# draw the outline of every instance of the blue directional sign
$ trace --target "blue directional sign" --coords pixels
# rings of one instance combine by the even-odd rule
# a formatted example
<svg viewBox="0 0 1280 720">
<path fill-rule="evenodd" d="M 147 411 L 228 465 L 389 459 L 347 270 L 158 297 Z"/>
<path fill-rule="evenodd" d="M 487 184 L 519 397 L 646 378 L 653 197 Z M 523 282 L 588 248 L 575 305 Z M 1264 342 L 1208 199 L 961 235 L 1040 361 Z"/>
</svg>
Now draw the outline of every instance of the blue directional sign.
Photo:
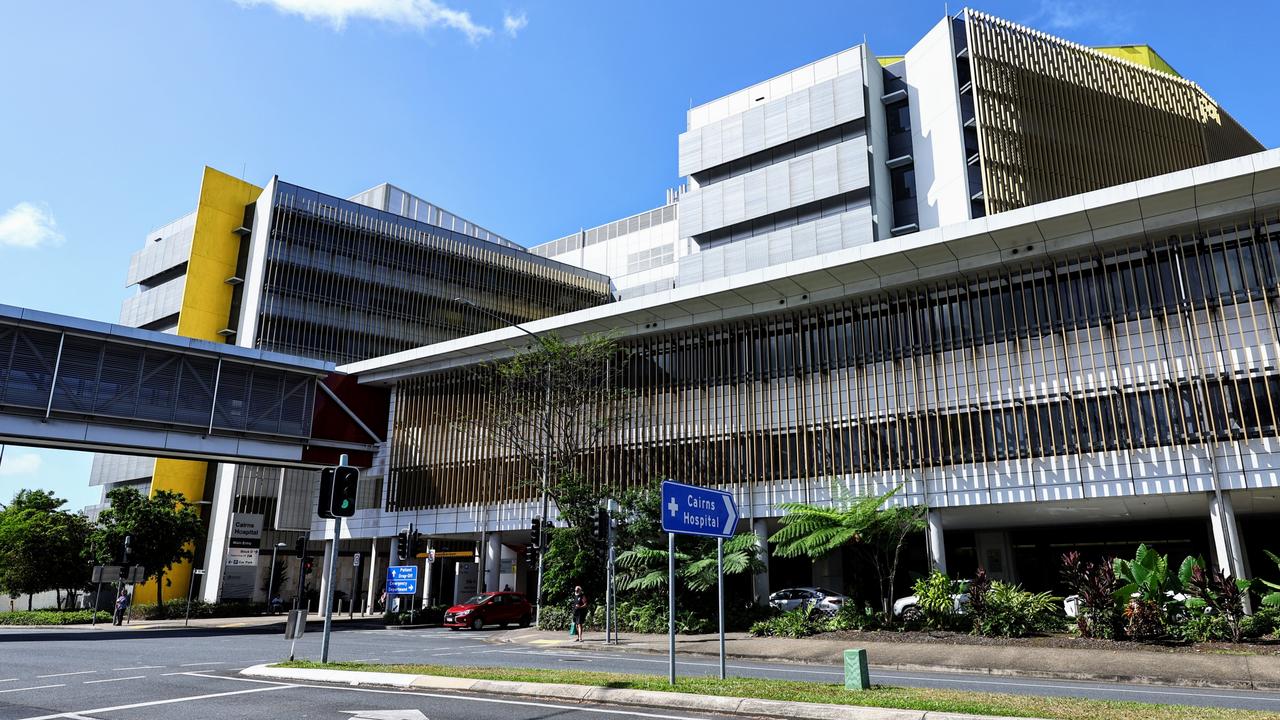
<svg viewBox="0 0 1280 720">
<path fill-rule="evenodd" d="M 386 591 L 388 595 L 411 595 L 417 592 L 418 566 L 390 566 L 387 570 Z"/>
<path fill-rule="evenodd" d="M 662 527 L 665 532 L 713 537 L 728 538 L 733 536 L 738 518 L 738 510 L 731 494 L 724 491 L 699 487 L 665 480 L 662 484 Z"/>
</svg>

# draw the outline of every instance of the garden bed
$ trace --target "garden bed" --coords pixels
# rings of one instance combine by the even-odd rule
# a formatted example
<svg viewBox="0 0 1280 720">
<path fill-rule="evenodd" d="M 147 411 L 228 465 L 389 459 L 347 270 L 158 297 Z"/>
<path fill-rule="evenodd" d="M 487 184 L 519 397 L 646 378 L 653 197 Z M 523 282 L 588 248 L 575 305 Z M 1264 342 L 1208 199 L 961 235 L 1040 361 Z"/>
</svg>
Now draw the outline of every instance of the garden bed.
<svg viewBox="0 0 1280 720">
<path fill-rule="evenodd" d="M 1139 642 L 1135 641 L 1091 639 L 1068 633 L 1041 635 L 1019 638 L 985 637 L 963 632 L 941 631 L 915 631 L 870 630 L 866 631 L 838 631 L 821 633 L 809 637 L 847 642 L 924 643 L 975 646 L 1024 647 L 1182 653 L 1221 654 L 1280 655 L 1280 637 L 1273 636 L 1243 643 L 1215 642 L 1191 643 L 1171 640 L 1164 642 Z"/>
</svg>

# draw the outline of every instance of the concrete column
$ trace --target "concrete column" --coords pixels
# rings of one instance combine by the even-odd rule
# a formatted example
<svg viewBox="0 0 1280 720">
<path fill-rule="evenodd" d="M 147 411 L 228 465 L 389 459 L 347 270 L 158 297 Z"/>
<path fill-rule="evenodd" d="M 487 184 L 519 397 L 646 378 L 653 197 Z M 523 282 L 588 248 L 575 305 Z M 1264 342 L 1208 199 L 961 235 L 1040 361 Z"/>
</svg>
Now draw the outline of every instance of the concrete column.
<svg viewBox="0 0 1280 720">
<path fill-rule="evenodd" d="M 424 571 L 423 575 L 424 581 L 422 589 L 423 607 L 431 606 L 433 600 L 432 595 L 434 588 L 434 575 L 437 570 L 436 563 L 424 560 Z M 428 555 L 433 545 L 433 540 L 427 538 L 427 545 Z"/>
<path fill-rule="evenodd" d="M 489 591 L 497 591 L 501 590 L 500 578 L 501 570 L 502 543 L 500 534 L 495 532 L 487 534 L 484 557 L 484 590 Z"/>
<path fill-rule="evenodd" d="M 1216 564 L 1221 569 L 1233 577 L 1247 577 L 1247 571 L 1244 560 L 1242 544 L 1229 491 L 1221 491 L 1221 504 L 1215 494 L 1209 494 L 1209 510 Z"/>
<path fill-rule="evenodd" d="M 399 540 L 398 535 L 390 538 L 390 550 L 388 558 L 388 563 L 389 567 L 397 565 L 399 553 Z M 390 611 L 395 604 L 395 598 L 388 593 L 386 601 L 386 610 Z"/>
<path fill-rule="evenodd" d="M 324 546 L 324 553 L 318 566 L 316 566 L 314 572 L 318 572 L 320 580 L 319 591 L 319 596 L 317 606 L 317 611 L 322 614 L 325 612 L 325 605 L 328 594 L 327 589 L 327 575 L 326 571 L 331 553 L 335 552 L 335 540 L 331 539 L 326 539 Z M 337 574 L 335 571 L 335 581 Z"/>
<path fill-rule="evenodd" d="M 207 534 L 207 543 L 203 566 L 206 570 L 200 589 L 201 596 L 205 602 L 215 603 L 219 600 L 223 578 L 223 573 L 229 539 L 235 481 L 235 465 L 223 463 L 218 465 L 215 473 L 213 499 L 209 514 L 209 528 Z"/>
<path fill-rule="evenodd" d="M 929 509 L 926 516 L 927 526 L 926 532 L 928 545 L 929 559 L 932 567 L 944 573 L 947 573 L 945 545 L 941 515 L 941 510 Z"/>
<path fill-rule="evenodd" d="M 753 577 L 753 587 L 756 605 L 767 606 L 770 593 L 768 537 L 767 521 L 763 519 L 754 519 L 752 523 L 752 530 L 756 536 L 756 543 L 758 550 L 758 555 L 764 563 L 764 569 Z"/>
<path fill-rule="evenodd" d="M 368 578 L 366 588 L 364 610 L 363 615 L 373 614 L 373 606 L 379 596 L 374 594 L 378 592 L 377 576 L 378 574 L 378 557 L 377 552 L 378 542 L 378 538 L 371 538 L 371 547 L 367 563 Z"/>
</svg>

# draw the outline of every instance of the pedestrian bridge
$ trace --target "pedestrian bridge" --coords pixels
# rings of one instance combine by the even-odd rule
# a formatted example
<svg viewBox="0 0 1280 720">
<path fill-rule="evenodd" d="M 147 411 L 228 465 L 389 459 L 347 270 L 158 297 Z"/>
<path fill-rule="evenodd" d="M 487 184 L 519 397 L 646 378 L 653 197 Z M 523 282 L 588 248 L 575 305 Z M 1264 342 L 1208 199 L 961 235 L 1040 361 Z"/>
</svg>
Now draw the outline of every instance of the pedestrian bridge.
<svg viewBox="0 0 1280 720">
<path fill-rule="evenodd" d="M 387 391 L 346 382 L 330 363 L 14 307 L 0 305 L 0 443 L 42 447 L 309 468 L 333 463 L 341 452 L 351 455 L 353 464 L 368 466 L 386 428 Z"/>
</svg>

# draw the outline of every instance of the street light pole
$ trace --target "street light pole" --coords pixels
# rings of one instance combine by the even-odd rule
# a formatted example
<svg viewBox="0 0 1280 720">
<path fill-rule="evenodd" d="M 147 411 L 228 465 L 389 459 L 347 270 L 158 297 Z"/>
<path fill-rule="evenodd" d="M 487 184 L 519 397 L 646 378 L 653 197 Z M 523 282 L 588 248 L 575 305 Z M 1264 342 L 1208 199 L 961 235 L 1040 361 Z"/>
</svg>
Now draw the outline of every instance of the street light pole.
<svg viewBox="0 0 1280 720">
<path fill-rule="evenodd" d="M 267 595 L 268 614 L 273 610 L 272 603 L 274 584 L 274 570 L 276 566 L 277 553 L 280 548 L 287 547 L 287 543 L 279 542 L 273 545 L 271 564 L 269 570 L 269 581 Z"/>
<path fill-rule="evenodd" d="M 548 362 L 544 379 L 543 443 L 541 469 L 541 514 L 542 522 L 539 526 L 537 580 L 535 600 L 535 624 L 539 624 L 543 600 L 542 593 L 546 551 L 546 529 L 549 518 L 549 467 L 552 424 L 551 389 L 551 366 Z M 463 297 L 457 297 L 454 301 L 470 307 L 503 323 L 509 323 L 509 321 L 491 310 L 486 309 Z M 510 327 L 514 327 L 534 339 L 546 350 L 551 349 L 543 338 L 518 324 L 510 323 Z"/>
</svg>

